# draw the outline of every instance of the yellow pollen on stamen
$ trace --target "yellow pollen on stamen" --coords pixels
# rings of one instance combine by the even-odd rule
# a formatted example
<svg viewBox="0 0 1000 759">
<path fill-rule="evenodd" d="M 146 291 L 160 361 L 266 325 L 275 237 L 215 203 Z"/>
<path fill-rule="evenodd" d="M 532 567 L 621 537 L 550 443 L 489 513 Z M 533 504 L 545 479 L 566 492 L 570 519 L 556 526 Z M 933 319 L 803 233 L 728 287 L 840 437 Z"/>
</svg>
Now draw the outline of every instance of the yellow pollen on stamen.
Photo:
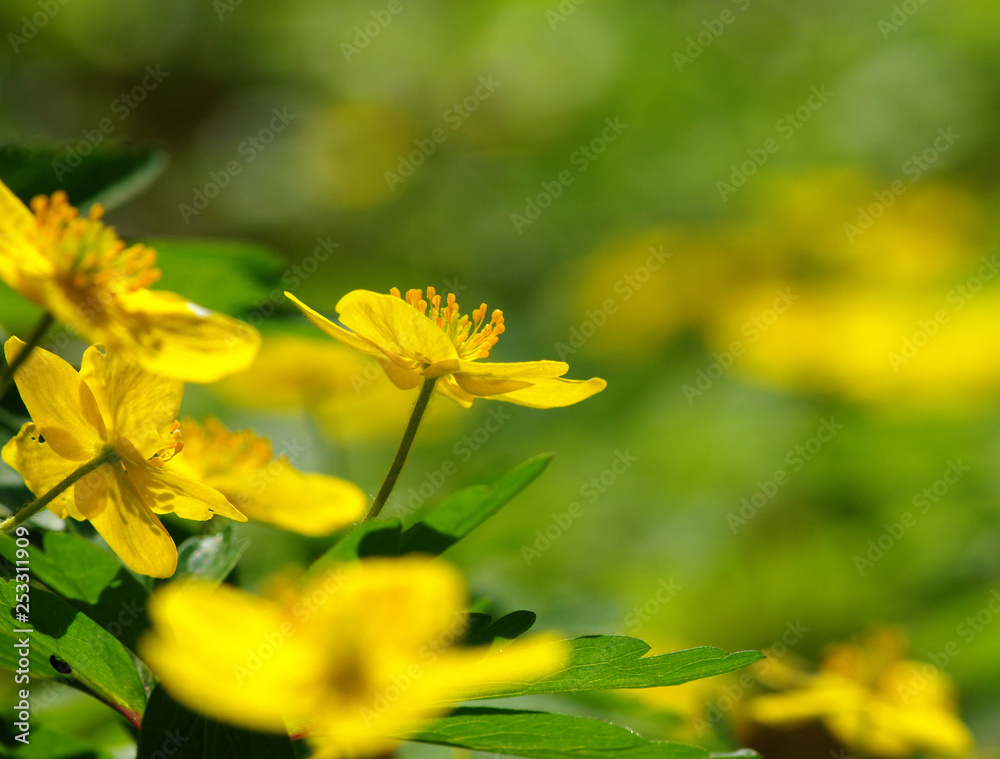
<svg viewBox="0 0 1000 759">
<path fill-rule="evenodd" d="M 37 196 L 30 201 L 36 224 L 34 235 L 37 248 L 49 257 L 56 271 L 56 275 L 67 289 L 83 293 L 95 289 L 110 289 L 122 291 L 133 291 L 149 287 L 160 278 L 160 271 L 156 267 L 156 251 L 141 245 L 126 247 L 113 228 L 107 226 L 102 222 L 103 210 L 97 203 L 91 208 L 86 218 L 81 218 L 75 208 L 69 204 L 65 191 L 59 191 L 50 196 Z"/>
<path fill-rule="evenodd" d="M 460 357 L 466 360 L 473 360 L 487 357 L 505 329 L 502 310 L 494 310 L 491 315 L 490 322 L 486 324 L 487 306 L 484 302 L 472 312 L 472 317 L 460 314 L 460 308 L 455 295 L 451 293 L 447 294 L 442 308 L 442 296 L 432 287 L 427 287 L 425 299 L 423 290 L 417 289 L 408 290 L 404 298 L 398 288 L 393 287 L 390 291 L 391 295 L 404 299 L 411 306 L 425 315 L 448 336 L 456 347 Z"/>
</svg>

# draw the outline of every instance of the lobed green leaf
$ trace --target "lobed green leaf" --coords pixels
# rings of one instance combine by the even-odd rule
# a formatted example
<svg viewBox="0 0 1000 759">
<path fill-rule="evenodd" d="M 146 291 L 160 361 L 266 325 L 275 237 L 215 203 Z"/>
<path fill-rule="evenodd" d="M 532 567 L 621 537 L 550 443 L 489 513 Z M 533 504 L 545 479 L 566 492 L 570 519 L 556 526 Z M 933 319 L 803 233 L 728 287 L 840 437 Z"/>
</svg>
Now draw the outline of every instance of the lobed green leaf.
<svg viewBox="0 0 1000 759">
<path fill-rule="evenodd" d="M 477 691 L 476 699 L 581 691 L 627 688 L 643 688 L 678 685 L 694 680 L 727 673 L 747 666 L 764 658 L 763 654 L 753 651 L 730 653 L 714 647 L 701 647 L 647 657 L 650 646 L 641 640 L 625 636 L 587 636 L 568 641 L 572 648 L 571 661 L 564 670 L 538 682 L 500 683 Z"/>
<path fill-rule="evenodd" d="M 417 734 L 410 736 L 409 740 L 458 748 L 540 759 L 703 759 L 707 759 L 709 753 L 704 749 L 671 742 L 650 741 L 625 728 L 593 719 L 545 712 L 466 707 L 458 709 Z"/>
</svg>

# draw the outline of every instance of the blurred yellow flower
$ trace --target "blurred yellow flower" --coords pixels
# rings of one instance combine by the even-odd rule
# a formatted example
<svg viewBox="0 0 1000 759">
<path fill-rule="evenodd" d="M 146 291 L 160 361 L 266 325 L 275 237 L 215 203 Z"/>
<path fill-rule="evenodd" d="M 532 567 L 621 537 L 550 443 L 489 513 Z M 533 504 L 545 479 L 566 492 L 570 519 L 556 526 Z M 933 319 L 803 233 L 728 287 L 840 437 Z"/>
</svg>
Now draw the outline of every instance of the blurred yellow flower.
<svg viewBox="0 0 1000 759">
<path fill-rule="evenodd" d="M 210 312 L 174 293 L 153 291 L 147 288 L 159 278 L 155 251 L 137 244 L 126 248 L 113 229 L 101 223 L 101 206 L 94 206 L 87 218 L 80 218 L 63 192 L 34 198 L 31 211 L 0 181 L 0 279 L 91 342 L 128 355 L 149 371 L 190 382 L 209 382 L 247 367 L 259 349 L 260 336 L 251 326 L 221 314 Z"/>
<path fill-rule="evenodd" d="M 401 435 L 417 392 L 401 393 L 388 379 L 375 360 L 348 347 L 318 335 L 314 338 L 289 334 L 269 336 L 265 332 L 260 352 L 252 365 L 245 371 L 225 378 L 212 386 L 214 392 L 229 403 L 247 408 L 269 411 L 306 411 L 315 419 L 321 429 L 335 440 L 380 440 Z M 458 409 L 450 404 L 435 405 L 427 414 L 432 429 L 439 418 L 452 416 Z"/>
<path fill-rule="evenodd" d="M 253 729 L 308 735 L 316 747 L 316 758 L 363 757 L 388 753 L 405 735 L 481 689 L 500 682 L 531 681 L 551 674 L 567 661 L 566 645 L 545 634 L 513 643 L 501 651 L 454 646 L 465 630 L 467 597 L 463 579 L 455 568 L 441 560 L 413 556 L 395 559 L 369 559 L 334 567 L 298 592 L 287 590 L 279 600 L 263 599 L 227 586 L 215 588 L 192 582 L 167 585 L 153 596 L 149 609 L 153 626 L 140 651 L 170 693 L 194 710 Z"/>
<path fill-rule="evenodd" d="M 764 683 L 783 692 L 758 695 L 747 705 L 746 716 L 752 721 L 766 726 L 791 729 L 819 719 L 833 736 L 849 749 L 872 757 L 907 757 L 923 751 L 946 756 L 964 756 L 972 750 L 972 736 L 957 714 L 956 699 L 950 680 L 943 672 L 928 664 L 903 659 L 905 646 L 902 635 L 896 630 L 884 629 L 873 632 L 857 643 L 832 646 L 817 674 L 811 675 L 785 666 L 768 668 Z"/>
<path fill-rule="evenodd" d="M 363 491 L 352 483 L 329 475 L 300 472 L 292 466 L 287 456 L 273 457 L 271 443 L 248 430 L 230 432 L 218 419 L 210 418 L 203 424 L 187 418 L 180 423 L 180 431 L 184 439 L 186 455 L 170 461 L 166 468 L 188 478 L 203 482 L 219 491 L 249 519 L 270 524 L 306 535 L 325 535 L 357 521 L 363 516 L 368 500 Z"/>
<path fill-rule="evenodd" d="M 438 379 L 435 389 L 468 408 L 476 397 L 484 397 L 536 408 L 553 408 L 577 403 L 604 389 L 606 381 L 596 378 L 584 381 L 561 379 L 569 367 L 564 362 L 546 361 L 511 363 L 477 362 L 487 356 L 505 329 L 502 312 L 494 309 L 490 322 L 486 323 L 487 307 L 484 303 L 469 316 L 461 315 L 454 295 L 449 294 L 443 307 L 441 296 L 428 287 L 426 301 L 421 290 L 408 290 L 405 301 L 394 287 L 390 295 L 361 290 L 353 291 L 341 298 L 335 309 L 347 329 L 321 315 L 290 294 L 286 294 L 314 324 L 332 337 L 379 360 L 387 376 L 400 389 L 411 389 L 421 385 L 425 379 Z"/>
<path fill-rule="evenodd" d="M 153 375 L 118 354 L 95 346 L 86 350 L 79 374 L 64 360 L 38 347 L 15 373 L 15 382 L 32 419 L 2 450 L 2 459 L 22 475 L 29 490 L 40 497 L 84 465 L 104 455 L 109 460 L 55 498 L 48 506 L 58 517 L 89 521 L 126 565 L 137 572 L 155 577 L 169 577 L 176 570 L 177 550 L 172 538 L 155 515 L 173 513 L 183 518 L 204 521 L 217 514 L 243 522 L 247 519 L 213 488 L 164 469 L 163 465 L 184 447 L 175 421 L 183 391 L 183 382 Z M 5 342 L 6 359 L 11 362 L 26 345 L 16 337 Z"/>
<path fill-rule="evenodd" d="M 838 395 L 860 401 L 939 408 L 971 408 L 1000 394 L 1000 355 L 985 348 L 1000 339 L 1000 287 L 973 293 L 957 288 L 948 291 L 912 293 L 865 288 L 803 289 L 779 281 L 747 289 L 721 309 L 709 330 L 708 343 L 717 352 L 731 351 L 735 343 L 742 349 L 732 362 L 735 372 L 779 386 Z M 778 292 L 789 292 L 794 300 L 780 315 L 772 308 Z"/>
</svg>

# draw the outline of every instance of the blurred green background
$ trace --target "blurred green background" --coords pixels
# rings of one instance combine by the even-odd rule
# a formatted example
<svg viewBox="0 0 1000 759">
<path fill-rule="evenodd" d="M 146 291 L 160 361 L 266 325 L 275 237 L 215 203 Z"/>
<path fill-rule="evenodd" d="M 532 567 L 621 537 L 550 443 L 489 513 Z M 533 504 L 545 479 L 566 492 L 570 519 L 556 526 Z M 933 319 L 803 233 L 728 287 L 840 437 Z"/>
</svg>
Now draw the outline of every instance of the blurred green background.
<svg viewBox="0 0 1000 759">
<path fill-rule="evenodd" d="M 914 657 L 925 660 L 955 640 L 962 650 L 943 667 L 958 683 L 963 713 L 985 749 L 1000 743 L 1000 625 L 966 636 L 960 625 L 985 607 L 1000 584 L 1000 433 L 1000 281 L 996 280 L 1000 91 L 1000 6 L 987 0 L 811 3 L 747 0 L 728 2 L 335 2 L 6 0 L 0 8 L 0 138 L 13 143 L 62 145 L 66 161 L 96 142 L 158 145 L 169 161 L 148 192 L 108 216 L 126 240 L 178 236 L 238 238 L 270 246 L 286 259 L 247 317 L 268 335 L 289 331 L 318 338 L 278 296 L 274 316 L 266 293 L 286 288 L 328 315 L 346 291 L 434 286 L 455 292 L 467 312 L 483 301 L 505 311 L 507 331 L 491 355 L 498 361 L 564 358 L 574 378 L 605 377 L 609 389 L 578 407 L 543 412 L 484 401 L 427 426 L 390 507 L 405 508 L 411 487 L 440 495 L 486 480 L 537 452 L 557 455 L 541 480 L 449 555 L 499 610 L 534 608 L 541 628 L 635 634 L 659 647 L 710 644 L 736 649 L 771 647 L 797 624 L 793 654 L 815 661 L 826 644 L 887 623 L 909 633 Z M 309 441 L 298 466 L 345 474 L 374 493 L 396 445 L 394 437 L 331 440 L 302 414 L 259 413 L 238 407 L 221 392 L 192 387 L 185 406 L 287 441 Z M 251 526 L 254 540 L 238 580 L 254 588 L 288 563 L 303 562 L 325 544 Z M 242 286 L 222 269 L 212 275 L 217 294 Z M 184 292 L 186 274 L 167 270 L 171 288 Z M 318 265 L 314 252 L 323 241 L 334 251 Z"/>
</svg>

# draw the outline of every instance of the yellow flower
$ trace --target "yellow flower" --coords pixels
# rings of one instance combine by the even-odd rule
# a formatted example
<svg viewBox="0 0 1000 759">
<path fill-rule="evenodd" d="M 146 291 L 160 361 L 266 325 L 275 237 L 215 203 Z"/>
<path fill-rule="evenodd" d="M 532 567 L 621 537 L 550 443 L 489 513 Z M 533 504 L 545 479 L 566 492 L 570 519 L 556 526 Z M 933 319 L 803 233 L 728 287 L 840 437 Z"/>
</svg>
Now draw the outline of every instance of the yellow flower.
<svg viewBox="0 0 1000 759">
<path fill-rule="evenodd" d="M 66 361 L 38 347 L 14 374 L 16 383 L 33 422 L 24 425 L 17 436 L 3 447 L 2 459 L 22 475 L 29 490 L 40 497 L 72 473 L 103 454 L 113 453 L 113 462 L 99 467 L 54 499 L 48 506 L 58 517 L 89 521 L 126 565 L 138 573 L 167 578 L 176 570 L 177 550 L 172 538 L 155 515 L 173 513 L 187 519 L 208 520 L 216 513 L 242 522 L 247 520 L 218 491 L 162 468 L 183 447 L 176 421 L 184 383 L 151 374 L 117 354 L 94 346 L 86 350 L 79 374 Z M 11 362 L 26 345 L 16 337 L 5 342 L 6 359 Z"/>
<path fill-rule="evenodd" d="M 411 389 L 421 385 L 425 379 L 437 378 L 436 389 L 466 407 L 470 407 L 475 397 L 484 397 L 536 408 L 553 408 L 577 403 L 604 389 L 606 382 L 598 378 L 582 381 L 561 379 L 569 367 L 566 363 L 554 361 L 507 363 L 482 363 L 505 329 L 502 311 L 493 310 L 490 323 L 486 323 L 487 307 L 484 303 L 469 316 L 461 315 L 454 295 L 449 293 L 443 306 L 441 297 L 429 286 L 426 301 L 421 290 L 409 290 L 404 301 L 396 288 L 387 295 L 358 289 L 345 295 L 336 306 L 340 320 L 349 330 L 326 318 L 290 294 L 286 294 L 314 324 L 332 337 L 379 360 L 387 376 L 400 389 Z"/>
<path fill-rule="evenodd" d="M 266 411 L 307 411 L 334 441 L 366 441 L 400 437 L 418 391 L 400 392 L 388 379 L 376 361 L 370 357 L 316 333 L 314 338 L 291 334 L 271 335 L 264 333 L 260 354 L 246 371 L 225 378 L 212 386 L 213 392 L 228 402 L 242 407 Z M 458 408 L 450 404 L 432 406 L 427 417 L 432 432 L 458 413 Z"/>
<path fill-rule="evenodd" d="M 191 419 L 185 419 L 179 424 L 187 455 L 169 461 L 165 469 L 206 484 L 222 493 L 250 519 L 271 524 L 306 535 L 325 535 L 359 520 L 363 516 L 367 501 L 366 495 L 354 484 L 332 476 L 300 472 L 292 466 L 286 455 L 274 459 L 270 442 L 248 430 L 231 432 L 216 419 L 210 418 L 202 425 Z"/>
<path fill-rule="evenodd" d="M 259 348 L 260 337 L 254 328 L 230 317 L 206 310 L 173 293 L 152 291 L 147 288 L 159 278 L 155 251 L 137 244 L 127 248 L 114 231 L 101 222 L 102 209 L 95 205 L 87 218 L 80 218 L 63 193 L 33 198 L 31 211 L 0 181 L 0 279 L 93 343 L 106 345 L 111 350 L 124 351 L 148 371 L 191 382 L 209 382 L 249 366 Z"/>
<path fill-rule="evenodd" d="M 153 596 L 149 609 L 154 628 L 140 648 L 143 657 L 173 696 L 195 710 L 250 728 L 278 732 L 307 733 L 316 745 L 316 758 L 362 757 L 388 753 L 399 740 L 426 721 L 446 713 L 451 706 L 498 682 L 531 681 L 548 675 L 566 663 L 566 645 L 547 635 L 513 643 L 502 651 L 454 646 L 466 627 L 466 590 L 459 572 L 443 560 L 412 556 L 395 559 L 369 559 L 332 568 L 299 592 L 289 591 L 277 602 L 224 586 L 213 589 L 201 583 L 172 583 Z"/>
<path fill-rule="evenodd" d="M 888 629 L 874 632 L 857 644 L 844 644 L 832 647 L 816 675 L 809 675 L 783 666 L 774 670 L 767 684 L 781 688 L 785 692 L 756 696 L 748 706 L 748 718 L 766 726 L 792 728 L 820 719 L 834 737 L 850 749 L 874 757 L 907 757 L 921 751 L 950 756 L 965 756 L 972 748 L 971 734 L 957 715 L 955 695 L 950 681 L 943 672 L 928 664 L 903 659 L 904 643 L 898 631 Z"/>
</svg>

